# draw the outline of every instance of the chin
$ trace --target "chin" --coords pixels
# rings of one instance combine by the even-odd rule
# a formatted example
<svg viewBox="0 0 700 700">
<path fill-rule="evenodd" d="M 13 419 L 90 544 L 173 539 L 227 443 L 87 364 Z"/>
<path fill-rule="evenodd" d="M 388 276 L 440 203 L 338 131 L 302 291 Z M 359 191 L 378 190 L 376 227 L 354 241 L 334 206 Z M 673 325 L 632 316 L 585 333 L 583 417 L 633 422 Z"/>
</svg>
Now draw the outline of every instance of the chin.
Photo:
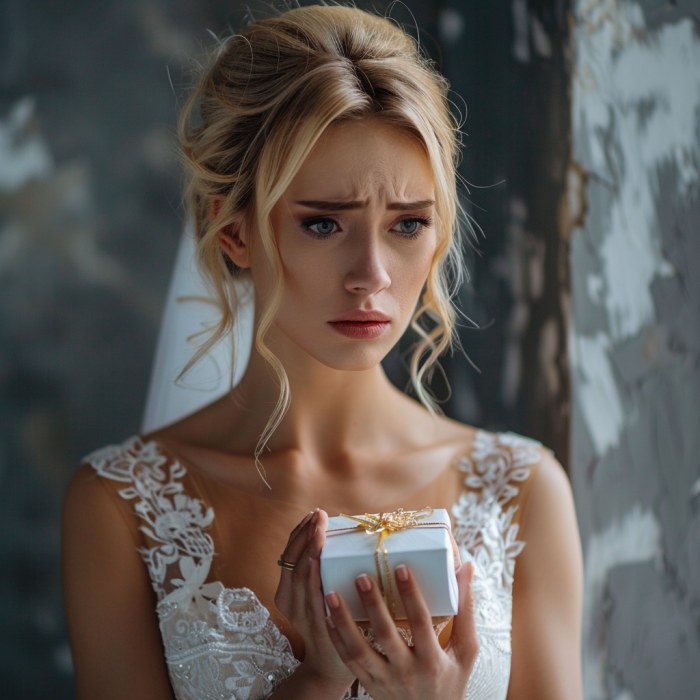
<svg viewBox="0 0 700 700">
<path fill-rule="evenodd" d="M 387 333 L 379 338 L 367 340 L 352 340 L 336 336 L 335 331 L 330 331 L 333 335 L 329 338 L 327 333 L 318 333 L 316 329 L 307 328 L 308 332 L 304 333 L 302 328 L 296 326 L 288 330 L 283 327 L 279 327 L 290 341 L 302 351 L 324 366 L 338 371 L 361 372 L 371 370 L 379 364 L 399 340 L 395 332 Z"/>
<path fill-rule="evenodd" d="M 358 347 L 341 349 L 335 348 L 331 351 L 325 353 L 311 352 L 309 354 L 322 364 L 332 369 L 340 371 L 347 371 L 358 372 L 367 371 L 377 366 L 388 352 L 390 348 L 385 351 L 383 345 L 381 349 L 375 346 L 362 348 Z"/>
</svg>

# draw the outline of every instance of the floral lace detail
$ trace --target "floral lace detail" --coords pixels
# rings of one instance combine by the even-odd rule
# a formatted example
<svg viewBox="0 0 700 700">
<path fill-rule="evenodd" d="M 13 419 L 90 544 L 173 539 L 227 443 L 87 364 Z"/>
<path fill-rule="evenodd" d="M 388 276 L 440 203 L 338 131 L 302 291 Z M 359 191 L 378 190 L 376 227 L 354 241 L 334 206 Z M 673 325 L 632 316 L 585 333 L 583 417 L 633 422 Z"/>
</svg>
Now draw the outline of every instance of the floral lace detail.
<svg viewBox="0 0 700 700">
<path fill-rule="evenodd" d="M 139 528 L 156 546 L 139 549 L 148 567 L 151 580 L 160 600 L 165 594 L 165 583 L 168 566 L 178 561 L 182 557 L 204 559 L 213 557 L 214 546 L 210 535 L 204 531 L 214 520 L 213 508 L 205 510 L 201 501 L 187 496 L 180 480 L 186 473 L 186 469 L 176 461 L 165 468 L 167 461 L 156 442 L 143 443 L 137 436 L 118 446 L 110 446 L 92 453 L 84 459 L 103 477 L 129 484 L 127 488 L 120 490 L 119 495 L 128 500 L 137 499 L 133 509 L 145 523 Z"/>
<path fill-rule="evenodd" d="M 480 431 L 476 435 L 471 456 L 461 458 L 457 464 L 458 469 L 466 474 L 464 482 L 466 488 L 452 509 L 455 525 L 453 533 L 463 560 L 471 559 L 474 566 L 472 589 L 477 633 L 480 643 L 480 651 L 468 684 L 467 700 L 506 700 L 510 671 L 512 611 L 512 588 L 516 557 L 526 544 L 517 540 L 518 526 L 512 522 L 517 506 L 507 504 L 520 492 L 516 484 L 524 482 L 530 475 L 529 466 L 539 463 L 541 457 L 539 443 L 511 433 L 494 434 Z"/>
<path fill-rule="evenodd" d="M 214 520 L 213 510 L 185 493 L 181 479 L 188 473 L 178 461 L 168 463 L 157 442 L 144 442 L 136 436 L 121 444 L 94 452 L 85 459 L 102 477 L 126 484 L 119 496 L 134 501 L 134 511 L 143 522 L 140 528 L 151 546 L 140 549 L 159 599 L 157 610 L 172 686 L 178 700 L 261 700 L 268 697 L 298 666 L 288 639 L 283 635 L 253 591 L 246 588 L 228 589 L 219 582 L 207 582 L 214 553 L 214 543 L 206 530 Z M 455 523 L 454 535 L 463 560 L 474 560 L 473 592 L 480 651 L 468 687 L 466 700 L 506 700 L 510 671 L 512 591 L 515 558 L 525 545 L 517 539 L 518 525 L 512 522 L 516 507 L 508 504 L 519 491 L 517 484 L 529 478 L 529 467 L 540 461 L 539 443 L 511 434 L 494 434 L 478 431 L 471 456 L 460 459 L 456 467 L 465 473 L 465 490 L 452 510 Z M 359 687 L 356 695 L 347 692 L 343 700 L 372 700 L 365 690 Z M 376 645 L 369 629 L 364 635 Z"/>
<path fill-rule="evenodd" d="M 85 459 L 99 475 L 129 485 L 118 492 L 122 498 L 135 501 L 134 510 L 143 522 L 140 528 L 152 546 L 140 549 L 159 599 L 156 609 L 172 685 L 178 700 L 255 700 L 269 696 L 299 665 L 292 652 L 290 643 L 271 619 L 270 613 L 248 588 L 227 589 L 219 582 L 207 582 L 214 553 L 214 542 L 205 530 L 214 520 L 212 508 L 205 509 L 201 501 L 186 495 L 181 480 L 188 472 L 178 461 L 169 464 L 156 442 L 144 442 L 136 436 L 119 446 L 111 446 L 93 453 Z"/>
</svg>

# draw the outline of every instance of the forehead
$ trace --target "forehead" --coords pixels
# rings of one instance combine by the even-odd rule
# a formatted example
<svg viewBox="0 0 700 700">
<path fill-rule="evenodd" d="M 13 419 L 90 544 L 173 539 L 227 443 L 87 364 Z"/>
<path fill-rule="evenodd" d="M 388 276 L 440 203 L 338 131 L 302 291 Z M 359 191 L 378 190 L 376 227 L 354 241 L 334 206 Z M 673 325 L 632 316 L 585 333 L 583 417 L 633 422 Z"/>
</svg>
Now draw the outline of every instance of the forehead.
<svg viewBox="0 0 700 700">
<path fill-rule="evenodd" d="M 368 119 L 335 124 L 326 130 L 295 176 L 285 194 L 285 198 L 329 200 L 409 200 L 434 199 L 434 179 L 429 159 L 421 145 L 413 138 L 399 129 L 375 120 Z"/>
</svg>

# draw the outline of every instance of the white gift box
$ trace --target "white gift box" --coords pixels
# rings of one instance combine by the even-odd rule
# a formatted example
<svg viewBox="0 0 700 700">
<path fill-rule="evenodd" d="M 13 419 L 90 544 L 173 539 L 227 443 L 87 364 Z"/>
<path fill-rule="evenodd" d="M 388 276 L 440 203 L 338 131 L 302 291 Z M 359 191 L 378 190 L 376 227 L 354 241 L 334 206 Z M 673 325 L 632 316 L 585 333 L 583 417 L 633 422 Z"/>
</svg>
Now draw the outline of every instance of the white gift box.
<svg viewBox="0 0 700 700">
<path fill-rule="evenodd" d="M 334 591 L 342 595 L 355 621 L 364 621 L 368 619 L 355 587 L 355 578 L 364 572 L 377 580 L 380 573 L 387 603 L 393 597 L 396 620 L 406 619 L 406 614 L 396 585 L 395 568 L 402 564 L 407 565 L 413 573 L 420 587 L 432 617 L 456 615 L 458 607 L 458 587 L 455 574 L 454 557 L 450 533 L 450 519 L 446 509 L 435 509 L 431 515 L 419 519 L 417 526 L 390 532 L 377 549 L 380 534 L 369 532 L 352 519 L 341 516 L 329 518 L 326 543 L 321 552 L 321 576 L 324 593 Z M 387 587 L 386 568 L 387 562 L 391 580 Z"/>
</svg>

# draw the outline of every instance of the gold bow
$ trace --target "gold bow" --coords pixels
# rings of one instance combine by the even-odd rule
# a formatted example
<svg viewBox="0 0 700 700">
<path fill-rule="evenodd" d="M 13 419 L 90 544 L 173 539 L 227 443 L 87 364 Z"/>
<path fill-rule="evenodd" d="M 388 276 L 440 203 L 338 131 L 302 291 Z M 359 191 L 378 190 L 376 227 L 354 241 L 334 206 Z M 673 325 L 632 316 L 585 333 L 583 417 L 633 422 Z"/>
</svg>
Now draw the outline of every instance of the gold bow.
<svg viewBox="0 0 700 700">
<path fill-rule="evenodd" d="M 393 512 L 374 514 L 368 514 L 366 513 L 362 516 L 352 516 L 341 513 L 341 516 L 357 522 L 370 534 L 380 533 L 385 532 L 385 536 L 392 532 L 398 531 L 416 526 L 419 519 L 428 518 L 432 516 L 434 512 L 432 508 L 427 507 L 420 510 L 406 511 L 402 508 Z"/>
<path fill-rule="evenodd" d="M 412 510 L 406 511 L 401 508 L 393 512 L 370 514 L 366 513 L 362 516 L 352 516 L 341 513 L 341 516 L 354 521 L 360 524 L 355 528 L 341 528 L 328 531 L 328 533 L 339 532 L 348 532 L 362 528 L 369 534 L 379 534 L 375 548 L 375 561 L 378 585 L 388 605 L 392 618 L 395 619 L 395 604 L 388 558 L 388 551 L 385 540 L 391 533 L 419 526 L 445 527 L 444 523 L 421 523 L 417 521 L 433 516 L 433 508 L 427 507 L 420 510 Z M 380 551 L 383 556 L 380 564 Z"/>
</svg>

